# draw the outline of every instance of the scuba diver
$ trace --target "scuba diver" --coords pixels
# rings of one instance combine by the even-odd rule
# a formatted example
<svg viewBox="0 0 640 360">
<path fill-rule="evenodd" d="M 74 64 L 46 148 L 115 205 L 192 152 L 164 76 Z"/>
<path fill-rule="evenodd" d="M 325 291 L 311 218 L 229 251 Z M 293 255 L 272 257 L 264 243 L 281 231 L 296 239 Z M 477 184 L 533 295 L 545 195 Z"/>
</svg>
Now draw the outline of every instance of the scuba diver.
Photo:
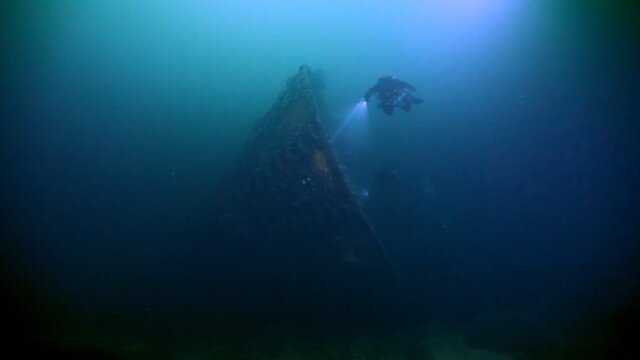
<svg viewBox="0 0 640 360">
<path fill-rule="evenodd" d="M 372 95 L 377 93 L 378 102 L 378 107 L 382 109 L 389 116 L 393 114 L 395 107 L 398 107 L 405 111 L 410 111 L 412 104 L 419 104 L 423 102 L 423 100 L 414 96 L 412 93 L 416 91 L 416 88 L 412 85 L 406 82 L 391 76 L 386 76 L 380 78 L 376 84 L 368 90 L 364 96 L 364 101 L 367 102 Z"/>
</svg>

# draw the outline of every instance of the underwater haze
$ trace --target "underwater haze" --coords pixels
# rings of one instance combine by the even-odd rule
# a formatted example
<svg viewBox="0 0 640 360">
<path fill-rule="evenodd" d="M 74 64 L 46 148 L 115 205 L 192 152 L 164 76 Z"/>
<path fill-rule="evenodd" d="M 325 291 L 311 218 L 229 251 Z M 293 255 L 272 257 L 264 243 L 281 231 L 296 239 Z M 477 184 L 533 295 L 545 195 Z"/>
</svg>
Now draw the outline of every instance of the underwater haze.
<svg viewBox="0 0 640 360">
<path fill-rule="evenodd" d="M 636 352 L 630 334 L 640 320 L 640 222 L 640 70 L 638 8 L 629 2 L 501 0 L 293 1 L 284 0 L 38 1 L 4 1 L 0 6 L 0 115 L 0 201 L 0 272 L 3 325 L 10 334 L 2 351 L 42 352 L 71 358 L 372 359 L 618 359 Z M 401 283 L 397 294 L 403 303 L 385 313 L 398 321 L 327 329 L 321 326 L 262 321 L 245 326 L 215 323 L 222 310 L 206 300 L 226 289 L 202 290 L 212 272 L 202 253 L 222 238 L 214 226 L 230 174 L 247 149 L 253 129 L 277 100 L 287 81 L 306 63 L 323 82 L 318 99 L 322 123 L 351 189 Z M 367 90 L 387 74 L 413 84 L 423 102 L 389 116 L 380 109 L 374 96 L 366 105 L 360 101 Z M 252 243 L 240 265 L 251 271 Z M 342 257 L 347 264 L 360 262 L 348 251 Z"/>
</svg>

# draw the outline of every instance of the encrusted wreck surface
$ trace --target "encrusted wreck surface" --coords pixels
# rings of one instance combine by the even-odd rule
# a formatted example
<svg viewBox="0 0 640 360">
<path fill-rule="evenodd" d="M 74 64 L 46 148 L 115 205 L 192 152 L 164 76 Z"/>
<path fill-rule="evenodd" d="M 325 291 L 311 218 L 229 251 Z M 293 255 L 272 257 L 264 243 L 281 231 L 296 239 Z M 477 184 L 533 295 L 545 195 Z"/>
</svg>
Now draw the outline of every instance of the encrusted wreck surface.
<svg viewBox="0 0 640 360">
<path fill-rule="evenodd" d="M 255 312 L 257 305 L 260 314 L 280 316 L 284 313 L 297 317 L 325 314 L 365 316 L 381 306 L 394 288 L 395 276 L 392 268 L 362 211 L 356 198 L 349 188 L 320 120 L 312 71 L 303 65 L 297 74 L 288 80 L 284 89 L 274 105 L 256 126 L 229 182 L 220 218 L 222 228 L 218 241 L 222 271 L 228 274 L 224 287 L 226 296 L 230 298 L 228 307 L 240 311 Z"/>
</svg>

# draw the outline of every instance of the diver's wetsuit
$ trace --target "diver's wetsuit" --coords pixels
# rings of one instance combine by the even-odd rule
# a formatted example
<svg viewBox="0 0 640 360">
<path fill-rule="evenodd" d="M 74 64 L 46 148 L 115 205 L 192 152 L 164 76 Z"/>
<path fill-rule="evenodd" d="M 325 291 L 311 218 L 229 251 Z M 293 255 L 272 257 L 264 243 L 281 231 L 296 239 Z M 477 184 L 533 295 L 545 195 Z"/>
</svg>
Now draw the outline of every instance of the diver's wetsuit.
<svg viewBox="0 0 640 360">
<path fill-rule="evenodd" d="M 368 102 L 371 96 L 376 93 L 378 94 L 378 107 L 382 108 L 387 115 L 392 115 L 395 107 L 399 107 L 405 111 L 411 111 L 411 104 L 420 104 L 423 100 L 412 95 L 417 89 L 412 85 L 406 82 L 390 76 L 386 76 L 380 78 L 376 84 L 368 90 L 364 96 L 364 100 Z"/>
</svg>

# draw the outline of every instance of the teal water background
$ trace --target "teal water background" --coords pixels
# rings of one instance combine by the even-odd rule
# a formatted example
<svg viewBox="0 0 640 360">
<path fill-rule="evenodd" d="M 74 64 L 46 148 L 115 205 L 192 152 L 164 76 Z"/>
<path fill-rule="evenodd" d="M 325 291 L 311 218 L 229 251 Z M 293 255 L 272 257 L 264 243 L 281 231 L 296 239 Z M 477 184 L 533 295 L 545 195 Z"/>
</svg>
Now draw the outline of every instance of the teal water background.
<svg viewBox="0 0 640 360">
<path fill-rule="evenodd" d="M 637 289 L 638 181 L 640 177 L 638 59 L 636 7 L 625 2 L 478 1 L 466 0 L 438 1 L 142 1 L 9 1 L 0 6 L 2 99 L 0 132 L 2 163 L 3 286 L 30 316 L 49 319 L 49 308 L 91 319 L 92 314 L 109 314 L 123 323 L 146 314 L 179 314 L 188 304 L 172 298 L 191 240 L 206 237 L 206 216 L 216 202 L 216 192 L 258 118 L 267 111 L 288 78 L 304 63 L 326 73 L 325 101 L 331 116 L 325 119 L 328 133 L 335 131 L 357 101 L 380 76 L 393 75 L 413 83 L 425 102 L 408 113 L 399 112 L 390 118 L 370 105 L 365 128 L 347 130 L 335 145 L 356 194 L 367 194 L 375 172 L 383 167 L 396 171 L 402 182 L 393 213 L 369 209 L 372 224 L 413 293 L 422 303 L 429 319 L 457 323 L 520 310 L 555 327 L 594 318 L 605 322 L 634 302 Z"/>
</svg>

